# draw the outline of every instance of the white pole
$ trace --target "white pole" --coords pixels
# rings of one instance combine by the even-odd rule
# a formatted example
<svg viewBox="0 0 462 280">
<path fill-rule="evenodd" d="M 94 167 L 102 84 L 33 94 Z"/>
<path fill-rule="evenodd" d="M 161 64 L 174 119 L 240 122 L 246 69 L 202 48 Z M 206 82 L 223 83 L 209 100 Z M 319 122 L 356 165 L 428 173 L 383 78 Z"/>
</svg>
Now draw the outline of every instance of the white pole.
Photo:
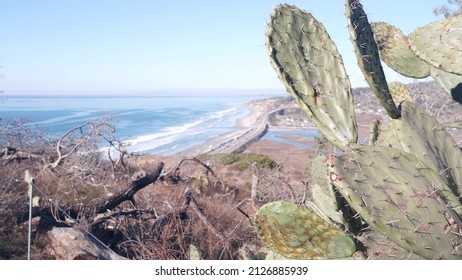
<svg viewBox="0 0 462 280">
<path fill-rule="evenodd" d="M 32 208 L 33 190 L 34 178 L 31 176 L 28 170 L 26 170 L 25 175 L 25 182 L 28 183 L 29 187 L 28 193 L 29 197 L 29 220 L 28 239 L 28 260 L 32 259 L 31 258 L 31 243 L 32 223 Z"/>
</svg>

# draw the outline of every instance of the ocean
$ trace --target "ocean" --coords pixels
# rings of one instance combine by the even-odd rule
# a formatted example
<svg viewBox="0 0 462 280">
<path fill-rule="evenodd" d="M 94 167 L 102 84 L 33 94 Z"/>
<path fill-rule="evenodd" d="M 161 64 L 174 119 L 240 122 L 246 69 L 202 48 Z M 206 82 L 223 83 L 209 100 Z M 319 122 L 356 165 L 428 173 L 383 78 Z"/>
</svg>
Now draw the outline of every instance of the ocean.
<svg viewBox="0 0 462 280">
<path fill-rule="evenodd" d="M 37 126 L 49 133 L 52 138 L 57 138 L 70 129 L 90 120 L 94 120 L 110 116 L 115 120 L 116 134 L 119 138 L 129 144 L 130 152 L 161 155 L 169 155 L 181 152 L 215 137 L 233 130 L 238 119 L 247 116 L 251 111 L 245 106 L 249 101 L 270 97 L 275 95 L 249 94 L 244 95 L 234 94 L 219 95 L 205 94 L 155 94 L 157 95 L 132 97 L 124 96 L 38 96 L 34 95 L 26 96 L 0 96 L 0 118 L 4 121 L 10 121 L 17 118 L 26 119 L 29 126 Z"/>
</svg>

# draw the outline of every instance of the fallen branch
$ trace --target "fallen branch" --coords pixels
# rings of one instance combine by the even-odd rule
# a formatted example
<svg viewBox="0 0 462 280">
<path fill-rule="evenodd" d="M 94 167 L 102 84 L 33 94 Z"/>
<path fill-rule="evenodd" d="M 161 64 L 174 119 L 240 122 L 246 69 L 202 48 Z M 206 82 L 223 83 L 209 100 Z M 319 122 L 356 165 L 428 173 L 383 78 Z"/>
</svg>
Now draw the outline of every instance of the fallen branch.
<svg viewBox="0 0 462 280">
<path fill-rule="evenodd" d="M 96 207 L 96 213 L 102 213 L 108 210 L 112 210 L 123 202 L 129 200 L 133 200 L 136 193 L 150 184 L 155 182 L 161 174 L 163 167 L 163 163 L 159 161 L 155 166 L 153 171 L 142 178 L 133 182 L 129 187 L 129 188 L 120 194 L 113 197 L 108 200 L 101 205 Z"/>
<path fill-rule="evenodd" d="M 179 178 L 180 169 L 182 164 L 188 161 L 192 161 L 197 163 L 204 167 L 206 170 L 206 176 L 208 176 L 209 171 L 215 178 L 219 179 L 218 177 L 213 171 L 210 166 L 204 163 L 198 159 L 196 158 L 185 158 L 187 159 L 182 159 L 175 167 L 171 169 L 167 172 L 161 175 L 161 177 L 172 177 Z M 169 174 L 174 173 L 171 175 Z"/>
<path fill-rule="evenodd" d="M 31 153 L 21 151 L 16 149 L 12 147 L 3 147 L 1 148 L 0 149 L 1 159 L 5 161 L 5 165 L 14 160 L 19 160 L 32 159 L 41 160 L 42 162 L 46 161 L 42 155 Z"/>
</svg>

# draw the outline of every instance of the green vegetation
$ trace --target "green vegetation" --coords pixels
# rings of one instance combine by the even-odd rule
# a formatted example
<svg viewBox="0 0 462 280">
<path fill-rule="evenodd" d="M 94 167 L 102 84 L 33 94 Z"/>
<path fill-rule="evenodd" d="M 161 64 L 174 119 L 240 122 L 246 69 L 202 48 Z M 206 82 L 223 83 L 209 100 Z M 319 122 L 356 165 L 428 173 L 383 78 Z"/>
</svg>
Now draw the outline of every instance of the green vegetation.
<svg viewBox="0 0 462 280">
<path fill-rule="evenodd" d="M 277 163 L 273 160 L 265 155 L 253 153 L 232 153 L 228 154 L 223 154 L 217 155 L 221 164 L 228 165 L 235 164 L 239 171 L 244 171 L 249 169 L 254 162 L 258 164 L 261 168 L 268 169 L 272 169 L 277 167 Z"/>
</svg>

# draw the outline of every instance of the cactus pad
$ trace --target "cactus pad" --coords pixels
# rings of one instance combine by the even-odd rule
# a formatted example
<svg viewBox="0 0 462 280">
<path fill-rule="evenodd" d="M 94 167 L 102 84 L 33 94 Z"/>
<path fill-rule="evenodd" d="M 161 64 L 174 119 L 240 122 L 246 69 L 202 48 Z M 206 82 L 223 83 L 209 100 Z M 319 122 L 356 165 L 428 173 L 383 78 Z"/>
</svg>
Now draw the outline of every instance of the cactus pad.
<svg viewBox="0 0 462 280">
<path fill-rule="evenodd" d="M 460 41 L 462 37 L 462 15 L 457 16 L 431 23 L 417 29 L 408 36 L 409 46 L 421 59 L 436 68 L 454 74 L 462 75 L 462 47 Z"/>
<path fill-rule="evenodd" d="M 339 224 L 347 224 L 344 220 L 342 215 L 338 212 L 339 208 L 332 188 L 329 183 L 330 188 L 324 187 L 318 186 L 320 185 L 315 184 L 312 188 L 313 201 L 318 208 L 323 213 L 331 220 Z"/>
<path fill-rule="evenodd" d="M 259 209 L 254 218 L 256 232 L 262 241 L 272 250 L 288 258 L 303 259 L 334 259 L 350 257 L 355 253 L 355 245 L 352 239 L 340 229 L 328 223 L 313 212 L 305 208 L 290 202 L 276 201 L 265 205 Z"/>
<path fill-rule="evenodd" d="M 330 156 L 328 162 L 331 181 L 339 191 L 362 218 L 374 229 L 381 233 L 400 246 L 427 259 L 462 259 L 462 223 L 454 208 L 462 207 L 448 187 L 438 174 L 412 155 L 389 147 L 362 146 L 341 156 Z"/>
<path fill-rule="evenodd" d="M 391 118 L 396 119 L 400 117 L 400 112 L 394 103 L 389 91 L 388 85 L 385 76 L 380 60 L 378 48 L 374 38 L 373 33 L 366 14 L 359 0 L 346 0 L 345 8 L 350 36 L 354 48 L 358 63 L 366 80 L 376 96 L 379 98 L 381 104 L 385 109 Z"/>
<path fill-rule="evenodd" d="M 373 22 L 371 25 L 376 43 L 377 41 L 381 59 L 392 69 L 402 75 L 414 78 L 427 78 L 430 74 L 430 66 L 426 63 L 418 58 L 414 52 L 409 49 L 406 36 L 399 29 L 394 26 L 384 22 Z"/>
<path fill-rule="evenodd" d="M 390 127 L 377 119 L 372 122 L 370 132 L 369 145 L 378 146 L 393 147 L 401 149 L 401 144 L 398 139 L 394 130 Z"/>
<path fill-rule="evenodd" d="M 351 86 L 343 64 L 343 61 L 334 43 L 329 36 L 324 26 L 309 13 L 301 10 L 294 6 L 283 4 L 276 7 L 272 14 L 267 29 L 267 48 L 271 63 L 287 90 L 295 99 L 301 108 L 311 119 L 330 142 L 344 150 L 349 143 L 357 141 L 357 130 Z"/>
<path fill-rule="evenodd" d="M 390 92 L 392 96 L 395 103 L 395 104 L 399 104 L 404 101 L 413 102 L 413 98 L 411 93 L 407 87 L 403 84 L 399 82 L 393 82 L 389 84 L 389 86 Z"/>
</svg>

